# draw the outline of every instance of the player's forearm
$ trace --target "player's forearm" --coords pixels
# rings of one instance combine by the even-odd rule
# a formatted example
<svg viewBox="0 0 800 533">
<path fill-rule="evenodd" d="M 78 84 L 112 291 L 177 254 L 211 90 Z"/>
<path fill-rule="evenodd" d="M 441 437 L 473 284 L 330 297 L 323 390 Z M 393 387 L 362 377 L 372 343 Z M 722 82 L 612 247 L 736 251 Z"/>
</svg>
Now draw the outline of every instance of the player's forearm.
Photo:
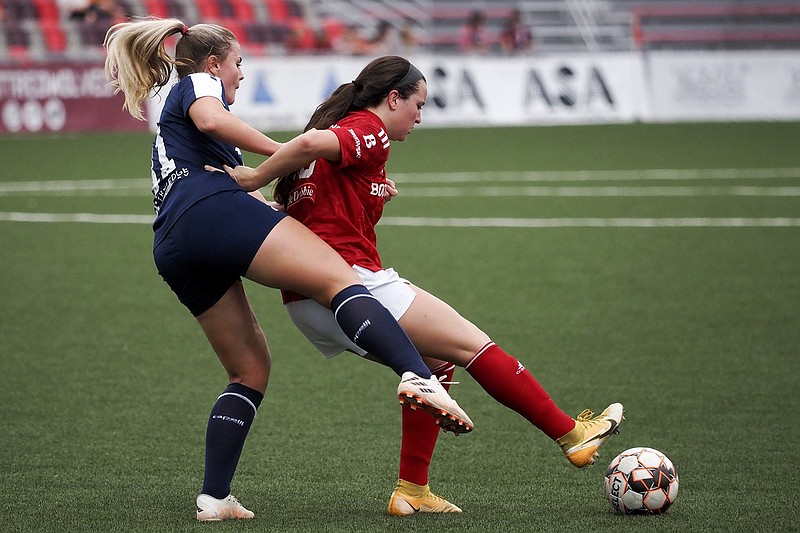
<svg viewBox="0 0 800 533">
<path fill-rule="evenodd" d="M 321 158 L 334 160 L 340 158 L 338 139 L 335 134 L 327 130 L 320 131 L 310 130 L 284 144 L 277 152 L 255 169 L 255 175 L 260 188 L 279 177 L 309 166 L 315 160 Z"/>
</svg>

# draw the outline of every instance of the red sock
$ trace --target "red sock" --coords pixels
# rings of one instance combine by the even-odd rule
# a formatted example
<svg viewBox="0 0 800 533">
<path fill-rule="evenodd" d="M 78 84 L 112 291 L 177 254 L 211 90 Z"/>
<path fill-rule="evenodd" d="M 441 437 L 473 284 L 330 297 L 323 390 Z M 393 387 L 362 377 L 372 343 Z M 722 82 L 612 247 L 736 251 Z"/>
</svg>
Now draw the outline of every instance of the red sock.
<svg viewBox="0 0 800 533">
<path fill-rule="evenodd" d="M 517 359 L 506 353 L 491 341 L 480 350 L 465 368 L 480 385 L 497 401 L 520 414 L 554 440 L 564 436 L 576 426 L 574 420 L 559 409 L 542 387 Z"/>
<path fill-rule="evenodd" d="M 435 419 L 428 413 L 420 409 L 413 410 L 406 403 L 402 407 L 402 433 L 399 478 L 420 485 L 428 485 L 428 478 L 429 466 L 440 430 L 439 426 L 435 424 Z M 448 363 L 433 370 L 434 376 L 446 375 L 444 381 L 452 381 L 455 365 Z M 449 386 L 444 383 L 443 387 L 448 390 Z"/>
</svg>

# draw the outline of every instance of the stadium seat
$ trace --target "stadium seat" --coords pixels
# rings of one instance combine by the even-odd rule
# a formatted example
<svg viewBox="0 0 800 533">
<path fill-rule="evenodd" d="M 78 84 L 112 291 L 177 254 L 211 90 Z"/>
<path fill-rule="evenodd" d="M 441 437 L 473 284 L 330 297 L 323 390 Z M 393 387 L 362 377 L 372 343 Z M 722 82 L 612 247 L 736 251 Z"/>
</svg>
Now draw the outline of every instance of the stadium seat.
<svg viewBox="0 0 800 533">
<path fill-rule="evenodd" d="M 330 41 L 334 41 L 340 38 L 344 31 L 345 27 L 343 23 L 339 20 L 332 18 L 325 18 L 322 22 L 322 27 L 325 33 Z"/>
<path fill-rule="evenodd" d="M 60 18 L 59 8 L 55 0 L 33 0 L 32 3 L 35 7 L 37 12 L 37 18 L 41 21 L 58 22 Z"/>
<path fill-rule="evenodd" d="M 758 48 L 796 48 L 800 42 L 800 2 L 774 1 L 726 3 L 705 1 L 687 3 L 671 0 L 629 1 L 627 8 L 636 21 L 640 35 L 642 47 L 653 49 L 709 49 L 728 48 L 735 49 Z"/>
<path fill-rule="evenodd" d="M 229 0 L 217 0 L 218 9 L 222 18 L 229 19 L 235 17 L 235 11 L 231 1 Z"/>
<path fill-rule="evenodd" d="M 201 22 L 205 22 L 218 21 L 221 15 L 221 14 L 217 0 L 194 0 L 198 10 L 198 14 Z"/>
<path fill-rule="evenodd" d="M 106 33 L 108 29 L 108 25 L 104 24 L 91 24 L 86 23 L 82 24 L 79 24 L 79 33 L 81 38 L 81 42 L 84 46 L 93 47 L 97 47 L 102 46 Z"/>
<path fill-rule="evenodd" d="M 286 0 L 265 0 L 271 20 L 278 22 L 285 22 L 289 19 L 290 15 L 289 7 Z"/>
<path fill-rule="evenodd" d="M 149 14 L 142 0 L 117 0 L 118 3 L 129 16 L 142 17 L 146 16 Z"/>
<path fill-rule="evenodd" d="M 264 0 L 238 0 L 249 5 L 250 10 L 252 13 L 252 17 L 247 19 L 257 22 L 268 22 L 270 19 L 269 12 Z"/>
<path fill-rule="evenodd" d="M 190 11 L 185 3 L 179 0 L 162 0 L 167 10 L 167 17 L 176 18 L 189 23 L 192 17 L 190 17 Z"/>
<path fill-rule="evenodd" d="M 242 23 L 235 19 L 220 19 L 219 24 L 225 27 L 234 33 L 242 46 L 248 44 L 246 33 L 242 24 Z"/>
<path fill-rule="evenodd" d="M 148 14 L 155 17 L 163 18 L 170 17 L 169 13 L 168 8 L 164 0 L 143 0 L 143 4 Z"/>
<path fill-rule="evenodd" d="M 346 26 L 355 23 L 367 28 L 384 19 L 398 27 L 408 18 L 418 21 L 424 29 L 420 36 L 421 48 L 434 53 L 458 52 L 459 31 L 474 5 L 458 0 L 437 0 L 431 3 L 421 3 L 416 0 L 394 0 L 390 9 L 382 0 L 117 0 L 128 16 L 175 17 L 190 25 L 200 22 L 216 22 L 230 27 L 236 34 L 245 50 L 251 53 L 280 52 L 312 53 L 321 51 L 315 38 L 323 32 L 329 41 L 340 35 Z M 715 0 L 606 0 L 609 16 L 605 21 L 596 20 L 594 40 L 603 50 L 658 49 L 797 49 L 800 45 L 800 3 L 796 0 L 743 0 L 734 3 Z M 0 59 L 48 59 L 47 54 L 74 59 L 96 56 L 106 28 L 75 25 L 58 0 L 0 0 L 4 18 L 0 32 Z M 559 0 L 539 0 L 523 3 L 536 40 L 536 52 L 585 50 L 585 37 L 578 32 L 565 4 Z M 511 8 L 520 3 L 515 0 L 494 0 L 481 3 L 489 31 L 496 34 Z"/>
<path fill-rule="evenodd" d="M 272 23 L 265 23 L 254 22 L 243 25 L 247 41 L 254 44 L 273 45 L 278 44 L 283 45 L 291 34 L 291 29 L 284 24 Z"/>
<path fill-rule="evenodd" d="M 13 22 L 23 20 L 36 20 L 39 16 L 36 7 L 30 0 L 2 0 L 6 21 Z"/>
<path fill-rule="evenodd" d="M 9 58 L 16 60 L 25 60 L 29 58 L 29 50 L 31 42 L 30 37 L 27 32 L 18 25 L 13 23 L 5 23 L 1 29 L 5 38 L 5 47 Z"/>
<path fill-rule="evenodd" d="M 246 0 L 193 0 L 197 7 L 201 20 L 206 21 L 236 20 L 240 22 L 249 22 L 254 20 L 254 10 L 252 4 Z"/>
<path fill-rule="evenodd" d="M 67 48 L 67 39 L 63 28 L 59 20 L 40 20 L 39 24 L 48 53 L 57 54 L 63 54 Z"/>
<path fill-rule="evenodd" d="M 249 22 L 255 20 L 253 5 L 247 0 L 229 0 L 233 10 L 233 15 L 239 20 L 243 22 Z"/>
</svg>

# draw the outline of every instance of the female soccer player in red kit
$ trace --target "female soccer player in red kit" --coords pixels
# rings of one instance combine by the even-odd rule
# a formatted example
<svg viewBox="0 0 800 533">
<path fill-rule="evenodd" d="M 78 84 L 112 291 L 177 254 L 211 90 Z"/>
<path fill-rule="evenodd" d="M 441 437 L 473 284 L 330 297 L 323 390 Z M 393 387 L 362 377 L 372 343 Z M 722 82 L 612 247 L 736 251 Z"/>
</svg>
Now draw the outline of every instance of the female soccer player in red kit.
<svg viewBox="0 0 800 533">
<path fill-rule="evenodd" d="M 341 86 L 313 113 L 304 133 L 279 149 L 272 157 L 254 169 L 242 166 L 224 168 L 246 190 L 257 190 L 276 178 L 275 199 L 293 216 L 319 235 L 349 263 L 370 291 L 394 314 L 435 375 L 445 384 L 452 379 L 455 364 L 462 367 L 497 401 L 517 412 L 559 444 L 569 461 L 579 468 L 593 464 L 599 448 L 623 420 L 623 405 L 612 404 L 596 417 L 588 409 L 575 419 L 563 413 L 520 361 L 503 351 L 489 336 L 440 299 L 383 267 L 378 253 L 375 226 L 381 217 L 386 199 L 397 194 L 392 181 L 386 178 L 385 167 L 392 141 L 402 141 L 421 120 L 421 111 L 427 96 L 427 82 L 419 70 L 402 57 L 388 56 L 371 61 L 354 80 Z M 428 469 L 439 430 L 432 419 L 403 406 L 402 435 L 399 481 L 389 501 L 389 514 L 404 515 L 419 512 L 461 512 L 458 507 L 429 491 Z M 330 357 L 347 350 L 369 356 L 339 331 L 332 311 L 298 294 L 284 291 L 284 301 L 295 324 L 325 356 Z"/>
</svg>

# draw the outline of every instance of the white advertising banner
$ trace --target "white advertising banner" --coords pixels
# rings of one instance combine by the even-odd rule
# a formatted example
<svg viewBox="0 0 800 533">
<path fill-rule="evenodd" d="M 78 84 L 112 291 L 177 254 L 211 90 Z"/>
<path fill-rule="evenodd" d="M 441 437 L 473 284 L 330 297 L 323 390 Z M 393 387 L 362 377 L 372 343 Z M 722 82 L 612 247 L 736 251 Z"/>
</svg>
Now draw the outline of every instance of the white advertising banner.
<svg viewBox="0 0 800 533">
<path fill-rule="evenodd" d="M 630 122 L 640 117 L 643 102 L 641 61 L 636 54 L 599 54 L 533 58 L 456 58 L 419 60 L 418 65 L 424 72 L 429 85 L 428 99 L 424 111 L 424 119 L 427 123 L 446 126 L 459 125 L 513 125 Z"/>
<path fill-rule="evenodd" d="M 635 54 L 569 56 L 556 58 L 441 58 L 430 56 L 412 58 L 412 62 L 424 73 L 428 82 L 428 97 L 423 113 L 423 124 L 446 126 L 473 125 L 514 125 L 619 122 L 629 122 L 639 118 L 643 103 L 641 58 Z M 370 60 L 366 58 L 320 56 L 276 59 L 246 59 L 243 65 L 245 78 L 239 88 L 233 113 L 262 131 L 299 130 L 304 127 L 314 109 L 341 84 L 351 81 Z M 148 113 L 152 126 L 160 110 L 160 97 L 152 100 Z"/>
<path fill-rule="evenodd" d="M 648 104 L 645 117 L 646 121 L 684 121 L 707 120 L 731 121 L 744 120 L 800 120 L 800 54 L 792 51 L 754 51 L 750 52 L 659 52 L 646 55 Z"/>
<path fill-rule="evenodd" d="M 518 58 L 452 57 L 423 56 L 411 58 L 428 79 L 428 97 L 423 113 L 423 126 L 504 126 L 681 121 L 800 120 L 800 53 L 792 51 L 765 52 L 672 52 L 580 54 Z M 341 84 L 351 81 L 370 60 L 364 57 L 306 56 L 265 59 L 246 58 L 243 66 L 245 77 L 239 89 L 233 112 L 261 131 L 297 131 L 303 128 L 317 105 L 325 99 Z M 160 111 L 159 99 L 155 98 L 147 109 L 152 129 Z"/>
</svg>

